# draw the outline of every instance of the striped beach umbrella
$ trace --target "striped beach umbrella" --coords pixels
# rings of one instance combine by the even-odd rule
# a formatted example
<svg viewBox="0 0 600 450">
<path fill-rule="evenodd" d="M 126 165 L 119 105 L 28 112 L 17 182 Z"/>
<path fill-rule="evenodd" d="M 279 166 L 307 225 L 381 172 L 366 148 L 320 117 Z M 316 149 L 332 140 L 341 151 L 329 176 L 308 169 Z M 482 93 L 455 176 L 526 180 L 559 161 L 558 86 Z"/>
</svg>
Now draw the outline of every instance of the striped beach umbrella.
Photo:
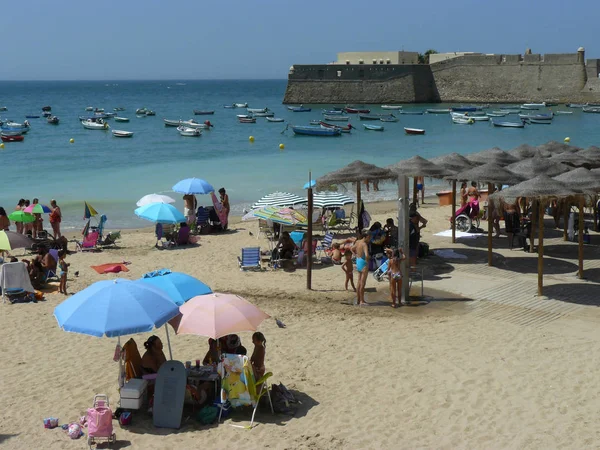
<svg viewBox="0 0 600 450">
<path fill-rule="evenodd" d="M 96 216 L 98 213 L 91 205 L 86 202 L 84 202 L 84 219 L 89 219 L 92 217 Z"/>
<path fill-rule="evenodd" d="M 299 204 L 306 203 L 307 199 L 294 194 L 287 193 L 283 192 L 275 192 L 270 194 L 266 195 L 259 200 L 253 205 L 252 204 L 252 209 L 260 208 L 269 206 L 276 207 L 284 207 L 293 206 Z"/>
<path fill-rule="evenodd" d="M 307 224 L 307 219 L 305 215 L 298 211 L 290 208 L 264 207 L 252 211 L 254 217 L 266 220 L 270 220 L 275 223 L 286 225 Z"/>
<path fill-rule="evenodd" d="M 326 191 L 316 192 L 313 196 L 313 206 L 319 208 L 327 208 L 342 207 L 345 205 L 354 203 L 354 199 L 344 194 L 336 192 Z"/>
</svg>

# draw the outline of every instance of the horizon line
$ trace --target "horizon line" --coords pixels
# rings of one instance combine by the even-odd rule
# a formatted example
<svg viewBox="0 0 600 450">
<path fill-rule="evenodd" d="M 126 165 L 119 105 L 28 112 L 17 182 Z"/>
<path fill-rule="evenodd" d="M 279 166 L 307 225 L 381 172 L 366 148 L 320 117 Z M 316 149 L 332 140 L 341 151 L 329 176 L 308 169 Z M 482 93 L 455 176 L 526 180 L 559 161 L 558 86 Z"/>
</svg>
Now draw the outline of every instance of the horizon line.
<svg viewBox="0 0 600 450">
<path fill-rule="evenodd" d="M 126 81 L 166 81 L 175 82 L 198 81 L 287 81 L 287 78 L 192 78 L 188 79 L 182 78 L 124 78 L 120 79 L 117 78 L 113 79 L 0 79 L 0 82 L 88 82 L 92 81 L 97 82 L 113 82 L 117 81 L 121 82 Z"/>
</svg>

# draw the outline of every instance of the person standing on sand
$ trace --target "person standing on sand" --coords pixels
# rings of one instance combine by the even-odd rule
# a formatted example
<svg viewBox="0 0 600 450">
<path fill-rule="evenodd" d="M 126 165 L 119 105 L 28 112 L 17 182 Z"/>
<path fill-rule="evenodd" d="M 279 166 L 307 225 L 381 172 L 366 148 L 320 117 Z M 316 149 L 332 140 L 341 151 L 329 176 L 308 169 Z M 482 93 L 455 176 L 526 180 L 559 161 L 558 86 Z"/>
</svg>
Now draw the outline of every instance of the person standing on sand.
<svg viewBox="0 0 600 450">
<path fill-rule="evenodd" d="M 353 277 L 353 272 L 352 253 L 350 250 L 346 250 L 344 254 L 345 260 L 341 267 L 344 272 L 346 276 L 345 283 L 345 289 L 348 290 L 348 285 L 350 282 L 352 289 L 356 292 L 357 290 L 354 284 Z"/>
<path fill-rule="evenodd" d="M 0 207 L 0 231 L 9 231 L 10 224 L 10 220 L 9 220 L 5 210 L 3 207 Z"/>
<path fill-rule="evenodd" d="M 183 196 L 184 206 L 184 216 L 186 217 L 186 221 L 189 226 L 192 226 L 195 222 L 196 218 L 197 202 L 195 195 L 191 194 L 187 194 Z"/>
<path fill-rule="evenodd" d="M 461 183 L 460 192 L 460 206 L 463 207 L 467 204 L 468 195 L 467 192 L 467 185 L 466 181 Z"/>
<path fill-rule="evenodd" d="M 52 199 L 50 203 L 52 210 L 49 217 L 49 220 L 52 227 L 54 240 L 61 237 L 60 225 L 62 220 L 62 215 L 61 210 L 57 203 L 55 199 Z"/>
<path fill-rule="evenodd" d="M 41 213 L 34 213 L 35 220 L 33 223 L 33 227 L 32 231 L 34 240 L 36 237 L 37 239 L 37 236 L 38 232 L 43 230 L 43 227 Z M 38 198 L 34 198 L 32 202 L 35 205 L 39 203 L 39 202 Z"/>
<path fill-rule="evenodd" d="M 421 204 L 424 204 L 424 177 L 422 176 L 420 176 L 416 178 L 417 191 L 420 191 L 421 195 Z"/>
<path fill-rule="evenodd" d="M 226 212 L 227 218 L 228 218 L 230 211 L 230 204 L 228 195 L 224 187 L 223 187 L 219 189 L 220 199 L 220 203 L 222 204 L 225 214 Z"/>
<path fill-rule="evenodd" d="M 21 211 L 24 209 L 25 199 L 21 198 L 15 208 L 15 211 Z M 16 232 L 22 234 L 24 229 L 24 225 L 23 222 L 15 222 L 16 226 Z"/>
<path fill-rule="evenodd" d="M 369 268 L 368 260 L 369 262 L 369 243 L 371 235 L 368 230 L 363 230 L 360 235 L 360 239 L 357 240 L 353 248 L 353 251 L 356 255 L 356 262 L 358 274 L 357 301 L 358 305 L 368 305 L 365 300 L 365 289 Z"/>
</svg>

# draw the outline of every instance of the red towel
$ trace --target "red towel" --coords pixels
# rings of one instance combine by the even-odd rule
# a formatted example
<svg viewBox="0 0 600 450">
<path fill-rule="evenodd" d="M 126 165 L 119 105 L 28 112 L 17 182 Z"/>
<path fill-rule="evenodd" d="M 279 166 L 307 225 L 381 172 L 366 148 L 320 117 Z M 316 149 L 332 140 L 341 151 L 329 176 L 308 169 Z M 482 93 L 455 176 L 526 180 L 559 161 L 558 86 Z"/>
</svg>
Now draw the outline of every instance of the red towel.
<svg viewBox="0 0 600 450">
<path fill-rule="evenodd" d="M 89 266 L 92 268 L 99 274 L 110 273 L 129 272 L 129 270 L 124 263 L 108 263 L 96 266 Z"/>
</svg>

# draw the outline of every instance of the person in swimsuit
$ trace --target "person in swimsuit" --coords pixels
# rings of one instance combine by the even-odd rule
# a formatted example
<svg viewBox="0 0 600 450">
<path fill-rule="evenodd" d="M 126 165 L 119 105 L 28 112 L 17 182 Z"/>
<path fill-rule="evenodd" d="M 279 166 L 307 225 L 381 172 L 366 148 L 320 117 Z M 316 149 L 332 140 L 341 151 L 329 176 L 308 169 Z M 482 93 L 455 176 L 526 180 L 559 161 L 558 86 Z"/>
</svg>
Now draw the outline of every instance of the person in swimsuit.
<svg viewBox="0 0 600 450">
<path fill-rule="evenodd" d="M 352 253 L 350 250 L 346 250 L 345 254 L 344 252 L 345 261 L 342 265 L 342 269 L 346 275 L 345 284 L 345 289 L 348 290 L 348 284 L 350 283 L 352 287 L 355 292 L 357 291 L 353 280 L 353 272 Z"/>
<path fill-rule="evenodd" d="M 336 242 L 332 244 L 331 258 L 334 265 L 335 264 L 342 264 L 342 253 L 340 249 L 340 242 Z"/>
<path fill-rule="evenodd" d="M 222 205 L 223 209 L 226 214 L 227 218 L 227 220 L 230 212 L 230 203 L 228 195 L 224 187 L 223 187 L 219 189 L 220 198 L 220 202 Z"/>
<path fill-rule="evenodd" d="M 52 227 L 54 240 L 61 237 L 60 224 L 62 220 L 62 215 L 60 207 L 57 204 L 56 200 L 52 199 L 50 203 L 52 208 L 52 212 L 50 213 L 49 220 Z"/>
<path fill-rule="evenodd" d="M 196 220 L 197 200 L 194 194 L 187 194 L 183 196 L 184 206 L 184 216 L 186 217 L 186 221 L 189 226 L 193 226 Z"/>
<path fill-rule="evenodd" d="M 402 291 L 402 280 L 401 261 L 406 258 L 401 248 L 397 249 L 394 251 L 389 247 L 386 251 L 386 255 L 388 256 L 389 260 L 387 273 L 389 278 L 391 300 L 392 302 L 392 307 L 395 308 L 402 305 L 401 301 Z"/>
<path fill-rule="evenodd" d="M 471 185 L 468 189 L 467 192 L 468 202 L 470 203 L 480 198 L 480 194 L 477 188 L 477 183 L 474 181 L 472 181 Z"/>
<path fill-rule="evenodd" d="M 152 335 L 144 344 L 146 351 L 142 358 L 142 368 L 145 374 L 153 374 L 157 373 L 161 365 L 166 362 L 166 358 L 163 352 L 163 346 L 162 342 L 158 336 Z"/>
<path fill-rule="evenodd" d="M 59 260 L 58 265 L 60 269 L 60 273 L 59 275 L 60 279 L 59 288 L 59 293 L 67 294 L 67 280 L 68 268 L 70 264 L 65 261 L 66 253 L 63 249 L 58 252 Z"/>
<path fill-rule="evenodd" d="M 466 181 L 461 183 L 460 192 L 460 206 L 463 207 L 467 204 L 468 195 L 467 192 L 467 185 Z"/>
<path fill-rule="evenodd" d="M 361 234 L 361 238 L 357 240 L 353 248 L 353 250 L 356 255 L 356 263 L 358 274 L 357 302 L 359 306 L 366 305 L 365 298 L 365 289 L 368 273 L 369 247 L 369 243 L 371 235 L 368 230 L 363 230 Z"/>
<path fill-rule="evenodd" d="M 20 211 L 24 209 L 25 199 L 20 199 L 17 204 L 15 208 L 15 211 Z M 16 228 L 16 232 L 22 234 L 23 232 L 24 226 L 23 222 L 15 222 Z"/>
<path fill-rule="evenodd" d="M 421 204 L 424 204 L 424 178 L 423 176 L 419 176 L 416 180 L 417 191 L 421 193 Z"/>
<path fill-rule="evenodd" d="M 9 228 L 11 224 L 9 219 L 4 208 L 0 206 L 0 231 L 9 231 Z"/>
<path fill-rule="evenodd" d="M 252 341 L 255 347 L 254 348 L 250 361 L 251 362 L 255 381 L 257 381 L 264 376 L 265 372 L 265 366 L 266 340 L 264 336 L 261 332 L 255 332 L 252 336 Z M 260 387 L 257 387 L 257 390 L 260 390 Z"/>
</svg>

